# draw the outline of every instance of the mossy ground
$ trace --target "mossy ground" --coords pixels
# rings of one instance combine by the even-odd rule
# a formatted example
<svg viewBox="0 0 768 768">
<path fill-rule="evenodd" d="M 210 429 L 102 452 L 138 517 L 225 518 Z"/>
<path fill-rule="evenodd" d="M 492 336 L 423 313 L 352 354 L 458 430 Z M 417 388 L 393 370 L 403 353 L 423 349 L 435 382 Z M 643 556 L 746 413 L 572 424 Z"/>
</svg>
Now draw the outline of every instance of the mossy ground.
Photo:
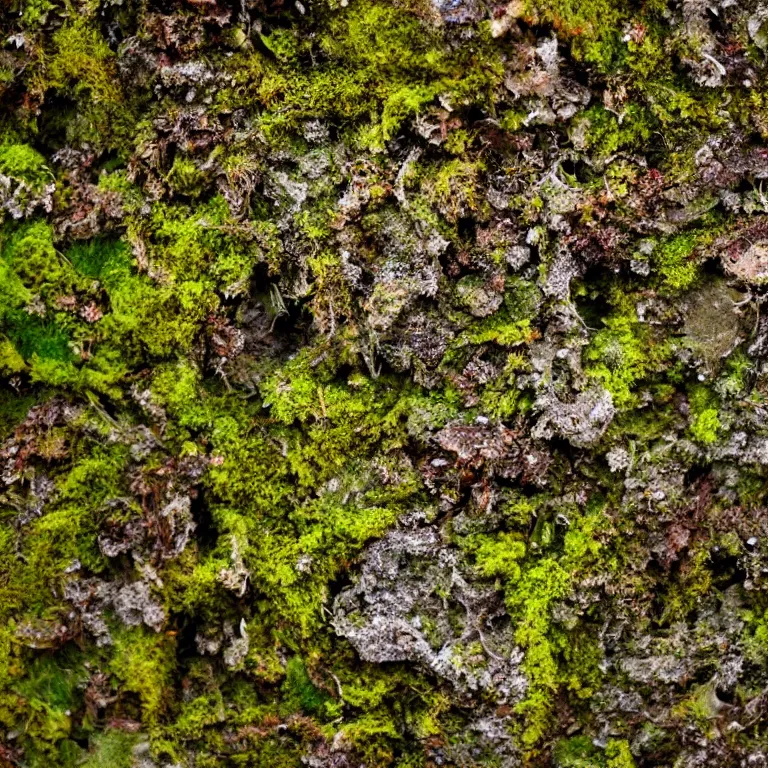
<svg viewBox="0 0 768 768">
<path fill-rule="evenodd" d="M 547 766 L 763 765 L 768 604 L 764 597 L 766 336 L 762 286 L 735 281 L 728 262 L 765 237 L 763 183 L 767 129 L 763 12 L 754 3 L 698 12 L 691 3 L 534 0 L 490 7 L 478 1 L 178 3 L 28 1 L 6 3 L 0 11 L 0 621 L 0 763 L 23 766 L 300 766 Z M 519 701 L 498 704 L 498 680 L 481 692 L 458 692 L 434 671 L 406 662 L 368 663 L 332 627 L 333 600 L 355 579 L 367 550 L 416 511 L 436 527 L 476 582 L 501 594 L 528 687 Z M 447 441 L 441 430 L 489 423 L 515 434 L 503 447 Z M 690 322 L 723 326 L 706 301 L 731 279 L 735 314 L 714 346 Z M 606 391 L 610 415 L 575 414 L 580 394 Z M 138 583 L 147 589 L 143 606 L 127 609 L 120 595 Z M 548 397 L 555 431 L 532 438 Z M 565 412 L 595 438 L 581 442 L 559 418 Z M 484 654 L 482 633 L 467 643 L 473 657 Z"/>
</svg>

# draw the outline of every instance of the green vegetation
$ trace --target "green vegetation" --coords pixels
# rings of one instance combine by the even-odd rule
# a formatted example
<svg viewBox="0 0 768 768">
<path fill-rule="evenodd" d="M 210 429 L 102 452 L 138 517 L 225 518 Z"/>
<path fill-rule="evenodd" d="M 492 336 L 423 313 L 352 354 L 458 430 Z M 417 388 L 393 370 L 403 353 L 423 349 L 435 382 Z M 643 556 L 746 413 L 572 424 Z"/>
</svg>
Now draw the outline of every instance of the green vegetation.
<svg viewBox="0 0 768 768">
<path fill-rule="evenodd" d="M 28 0 L 5 3 L 0 58 L 0 663 L 0 764 L 28 768 L 295 766 L 603 768 L 744 764 L 763 752 L 768 626 L 765 592 L 766 337 L 762 291 L 768 206 L 763 189 L 768 107 L 763 10 L 723 3 L 717 10 L 657 1 L 514 0 L 492 8 L 470 0 L 335 0 L 237 5 Z M 394 572 L 411 589 L 395 596 L 366 574 Z M 749 252 L 751 271 L 733 266 Z"/>
</svg>

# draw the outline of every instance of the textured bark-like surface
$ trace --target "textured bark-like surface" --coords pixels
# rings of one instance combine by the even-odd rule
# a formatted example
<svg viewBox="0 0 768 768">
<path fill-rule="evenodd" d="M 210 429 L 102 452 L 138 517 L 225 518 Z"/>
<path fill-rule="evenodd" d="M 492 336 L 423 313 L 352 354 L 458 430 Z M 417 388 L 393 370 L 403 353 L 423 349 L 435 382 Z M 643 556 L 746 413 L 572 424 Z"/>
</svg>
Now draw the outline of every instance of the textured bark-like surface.
<svg viewBox="0 0 768 768">
<path fill-rule="evenodd" d="M 0 28 L 0 766 L 52 768 L 362 768 L 768 768 L 768 189 L 768 6 L 756 0 L 511 0 L 1 0 Z"/>
</svg>

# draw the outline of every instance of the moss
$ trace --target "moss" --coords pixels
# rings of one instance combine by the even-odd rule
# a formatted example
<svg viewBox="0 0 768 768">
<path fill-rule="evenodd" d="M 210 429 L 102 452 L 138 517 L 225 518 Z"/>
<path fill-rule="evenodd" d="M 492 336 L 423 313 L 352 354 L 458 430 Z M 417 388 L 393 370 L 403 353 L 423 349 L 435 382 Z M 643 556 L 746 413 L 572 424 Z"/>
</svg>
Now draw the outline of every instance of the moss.
<svg viewBox="0 0 768 768">
<path fill-rule="evenodd" d="M 478 209 L 486 204 L 480 200 L 478 188 L 481 174 L 485 170 L 482 162 L 477 161 L 473 162 L 460 159 L 455 159 L 447 162 L 439 167 L 429 176 L 425 178 L 423 185 L 427 196 L 451 222 L 456 222 L 460 217 L 478 213 Z"/>
<path fill-rule="evenodd" d="M 136 695 L 140 703 L 142 718 L 149 724 L 155 723 L 161 714 L 169 705 L 173 697 L 173 673 L 176 667 L 176 642 L 172 636 L 165 634 L 158 634 L 143 628 L 121 630 L 115 638 L 115 651 L 110 663 L 110 671 L 122 685 L 123 689 Z"/>
<path fill-rule="evenodd" d="M 621 409 L 630 409 L 638 403 L 635 386 L 667 364 L 668 354 L 668 344 L 657 342 L 647 325 L 638 323 L 634 309 L 628 307 L 603 319 L 604 328 L 595 333 L 583 356 L 588 365 L 586 371 L 589 376 L 598 380 L 611 394 L 615 405 Z"/>
<path fill-rule="evenodd" d="M 635 768 L 635 762 L 630 750 L 630 746 L 626 740 L 620 739 L 610 739 L 605 748 L 606 764 L 606 768 Z"/>
<path fill-rule="evenodd" d="M 82 658 L 76 653 L 71 652 L 58 659 L 48 656 L 41 657 L 32 661 L 28 666 L 25 678 L 14 686 L 15 692 L 24 698 L 33 709 L 40 705 L 64 714 L 75 708 L 81 697 L 80 687 L 88 675 L 82 665 Z"/>
<path fill-rule="evenodd" d="M 717 409 L 713 406 L 717 401 L 715 394 L 705 386 L 695 386 L 689 390 L 689 400 L 691 407 L 691 418 L 690 433 L 695 440 L 706 445 L 716 442 L 721 425 Z"/>
<path fill-rule="evenodd" d="M 89 746 L 88 755 L 77 763 L 87 768 L 130 768 L 132 761 L 132 749 L 138 741 L 137 735 L 114 729 L 110 729 L 96 736 Z"/>
<path fill-rule="evenodd" d="M 752 368 L 751 360 L 745 355 L 743 349 L 738 349 L 729 355 L 725 363 L 722 377 L 717 384 L 718 392 L 732 397 L 744 392 L 747 386 Z"/>
<path fill-rule="evenodd" d="M 105 285 L 108 289 L 118 284 L 120 280 L 131 272 L 132 266 L 132 260 L 129 249 L 126 243 L 120 240 L 112 240 L 104 238 L 96 238 L 87 241 L 74 243 L 65 253 L 65 257 L 78 273 L 84 277 L 99 281 Z"/>
<path fill-rule="evenodd" d="M 0 173 L 8 176 L 17 181 L 24 181 L 32 187 L 39 189 L 46 183 L 53 179 L 53 175 L 47 165 L 45 158 L 38 152 L 27 144 L 0 144 Z"/>
<path fill-rule="evenodd" d="M 712 560 L 709 546 L 700 545 L 690 552 L 677 581 L 670 585 L 664 601 L 665 606 L 662 620 L 666 623 L 681 619 L 695 609 L 701 598 L 713 588 Z"/>
<path fill-rule="evenodd" d="M 33 221 L 11 230 L 6 229 L 1 241 L 2 247 L 2 258 L 15 273 L 15 275 L 29 291 L 48 293 L 55 287 L 60 290 L 66 287 L 66 266 L 55 248 L 53 240 L 53 231 L 50 225 L 42 221 Z"/>
<path fill-rule="evenodd" d="M 513 320 L 506 312 L 500 312 L 483 322 L 475 324 L 472 329 L 467 331 L 455 344 L 455 346 L 464 346 L 468 343 L 476 345 L 492 342 L 505 347 L 515 347 L 528 344 L 535 340 L 538 334 L 531 327 L 530 320 Z"/>
<path fill-rule="evenodd" d="M 570 632 L 563 626 L 552 622 L 552 611 L 556 604 L 568 595 L 577 574 L 582 574 L 597 562 L 602 551 L 597 536 L 606 523 L 603 515 L 604 503 L 598 498 L 593 498 L 588 506 L 588 513 L 571 521 L 571 526 L 564 537 L 562 553 L 531 557 L 520 563 L 520 572 L 513 571 L 514 580 L 504 581 L 506 603 L 515 624 L 515 640 L 526 652 L 523 668 L 529 680 L 529 688 L 525 698 L 515 709 L 521 717 L 521 739 L 532 755 L 550 727 L 555 698 L 561 686 L 566 685 L 580 696 L 589 697 L 600 678 L 598 670 L 601 654 L 595 639 Z"/>
<path fill-rule="evenodd" d="M 4 668 L 15 673 L 9 687 L 15 699 L 12 706 L 7 710 L 0 704 L 0 719 L 8 729 L 18 729 L 18 739 L 25 750 L 29 765 L 40 766 L 52 763 L 74 766 L 82 751 L 68 737 L 75 735 L 76 724 L 72 715 L 83 702 L 82 690 L 89 675 L 83 665 L 84 657 L 74 649 L 67 649 L 55 658 L 51 654 L 30 660 L 23 677 L 19 679 L 18 663 L 12 663 Z M 7 655 L 4 660 L 10 661 Z"/>
<path fill-rule="evenodd" d="M 329 15 L 318 36 L 318 53 L 326 59 L 326 65 L 309 73 L 293 67 L 301 54 L 306 55 L 307 42 L 302 43 L 296 34 L 282 29 L 265 38 L 283 64 L 291 65 L 289 76 L 270 68 L 263 73 L 258 89 L 258 99 L 269 106 L 283 103 L 277 115 L 264 120 L 263 126 L 270 137 L 284 133 L 291 124 L 305 116 L 321 114 L 347 122 L 368 118 L 370 122 L 356 132 L 365 146 L 381 147 L 383 142 L 394 137 L 406 119 L 421 111 L 444 91 L 453 91 L 461 99 L 476 99 L 493 80 L 500 81 L 502 76 L 501 66 L 475 71 L 466 68 L 462 71 L 446 59 L 438 34 L 413 15 L 400 12 L 386 3 L 353 3 L 345 12 Z M 490 50 L 485 52 L 490 60 L 493 54 Z"/>
<path fill-rule="evenodd" d="M 72 87 L 75 94 L 80 94 L 86 88 L 89 92 L 89 97 L 95 101 L 117 102 L 121 99 L 114 68 L 114 54 L 96 28 L 88 23 L 87 19 L 79 15 L 57 30 L 53 37 L 55 52 L 46 71 L 51 84 L 59 88 Z"/>
<path fill-rule="evenodd" d="M 761 43 L 735 4 L 700 22 L 714 34 L 711 50 L 690 32 L 699 20 L 660 0 L 638 3 L 525 0 L 488 10 L 483 3 L 361 0 L 266 5 L 251 28 L 200 2 L 156 12 L 132 2 L 70 5 L 37 0 L 13 7 L 0 64 L 0 175 L 0 205 L 14 193 L 33 214 L 0 225 L 0 496 L 0 714 L 9 760 L 35 766 L 129 765 L 146 746 L 157 764 L 292 766 L 333 760 L 366 766 L 523 763 L 628 768 L 644 743 L 643 762 L 688 760 L 688 742 L 670 732 L 650 743 L 642 716 L 627 718 L 612 705 L 620 661 L 639 635 L 654 643 L 684 633 L 692 681 L 711 677 L 712 645 L 697 640 L 747 569 L 752 584 L 741 592 L 744 646 L 755 695 L 765 687 L 765 606 L 760 594 L 760 547 L 749 545 L 767 489 L 759 465 L 738 465 L 725 450 L 710 471 L 705 453 L 733 432 L 759 447 L 765 384 L 751 303 L 741 306 L 728 347 L 711 356 L 708 386 L 690 384 L 698 352 L 681 311 L 712 285 L 723 240 L 737 232 L 761 239 L 762 191 L 749 183 L 767 128 Z M 498 703 L 498 689 L 464 692 L 412 663 L 368 664 L 332 629 L 333 600 L 356 578 L 368 546 L 394 529 L 405 536 L 420 514 L 464 560 L 468 587 L 503 593 L 508 617 L 481 615 L 477 630 L 501 619 L 515 636 L 528 686 L 522 702 Z M 68 582 L 95 578 L 117 584 L 148 578 L 169 619 L 162 632 L 122 626 L 109 606 L 102 610 L 115 644 L 100 647 L 63 590 Z M 617 410 L 599 445 L 576 448 L 560 438 L 531 438 L 550 359 L 557 396 L 570 403 L 594 382 L 609 390 Z M 627 676 L 621 689 L 707 737 L 713 736 L 710 688 L 638 684 Z M 569 248 L 583 277 L 570 280 L 580 319 L 542 289 L 554 251 Z M 236 670 L 197 648 L 196 635 L 218 638 L 243 621 L 250 647 Z M 196 529 L 181 552 L 168 559 L 169 501 L 189 498 Z M 102 552 L 103 536 L 118 537 L 127 521 L 140 544 L 112 558 Z M 713 746 L 726 762 L 756 739 L 748 729 Z M 727 68 L 722 86 L 700 86 L 707 50 Z M 439 431 L 466 427 L 466 453 L 444 451 Z M 419 628 L 437 653 L 449 612 Z M 495 744 L 475 728 L 485 713 L 508 729 Z M 677 545 L 677 520 L 691 535 L 669 568 L 652 565 Z M 273 182 L 284 176 L 307 190 L 302 201 L 282 198 Z M 522 70 L 546 95 L 513 93 L 509 79 Z M 556 36 L 559 74 L 553 86 L 544 42 Z M 359 190 L 362 209 L 338 216 L 340 198 Z M 473 635 L 454 659 L 491 652 Z M 101 672 L 108 674 L 106 707 L 93 707 Z M 531 257 L 519 269 L 510 250 L 526 243 Z M 202 61 L 214 79 L 184 80 Z M 500 449 L 488 435 L 503 426 L 509 441 Z M 24 644 L 29 627 L 42 633 L 38 649 Z M 591 90 L 589 104 L 570 93 L 576 83 Z"/>
<path fill-rule="evenodd" d="M 525 557 L 526 551 L 525 543 L 513 534 L 503 534 L 497 538 L 484 540 L 480 543 L 475 553 L 477 567 L 484 576 L 491 577 L 502 577 L 507 584 L 515 583 L 520 578 L 521 570 L 518 561 Z"/>
<path fill-rule="evenodd" d="M 557 768 L 634 768 L 635 764 L 629 748 L 629 744 L 625 740 L 613 739 L 609 740 L 603 750 L 593 744 L 593 740 L 589 737 L 582 734 L 560 742 L 555 746 L 553 757 Z"/>
<path fill-rule="evenodd" d="M 62 362 L 73 359 L 73 354 L 69 344 L 70 340 L 65 330 L 54 321 L 39 318 L 22 311 L 6 313 L 4 320 L 6 332 L 22 360 L 29 361 L 35 356 L 45 359 L 50 359 Z"/>
<path fill-rule="evenodd" d="M 315 288 L 312 306 L 315 322 L 324 330 L 330 330 L 352 314 L 352 300 L 343 271 L 343 267 L 337 254 L 323 251 L 307 261 L 313 275 Z"/>
<path fill-rule="evenodd" d="M 394 137 L 407 118 L 417 115 L 438 95 L 438 89 L 435 85 L 423 86 L 413 86 L 409 85 L 397 89 L 387 97 L 383 105 L 381 120 L 381 135 L 383 140 L 388 140 Z"/>
<path fill-rule="evenodd" d="M 327 693 L 317 688 L 312 682 L 307 672 L 306 666 L 300 658 L 295 657 L 288 661 L 286 668 L 286 679 L 284 685 L 286 709 L 289 713 L 298 710 L 308 715 L 315 715 L 322 716 L 326 714 L 328 705 L 331 700 Z"/>
<path fill-rule="evenodd" d="M 717 440 L 718 431 L 721 425 L 716 409 L 705 409 L 696 415 L 691 424 L 691 433 L 695 440 L 705 444 L 711 444 Z"/>
<path fill-rule="evenodd" d="M 555 746 L 553 753 L 553 759 L 557 768 L 595 768 L 601 764 L 600 757 L 600 750 L 594 746 L 590 737 L 584 735 L 580 735 L 558 742 Z"/>
<path fill-rule="evenodd" d="M 539 23 L 544 22 L 552 25 L 555 30 L 571 42 L 573 56 L 608 69 L 620 49 L 619 30 L 627 9 L 621 4 L 610 0 L 601 0 L 586 6 L 573 0 L 528 0 L 525 4 L 526 12 Z"/>
<path fill-rule="evenodd" d="M 28 304 L 32 297 L 32 293 L 26 287 L 14 269 L 4 261 L 0 261 L 0 299 L 3 303 L 3 317 L 10 310 L 15 310 Z"/>
<path fill-rule="evenodd" d="M 654 253 L 654 262 L 658 269 L 663 288 L 674 291 L 681 291 L 689 288 L 696 282 L 700 275 L 700 267 L 696 260 L 696 248 L 708 239 L 705 234 L 704 238 L 694 233 L 688 233 L 675 236 L 660 245 Z"/>
<path fill-rule="evenodd" d="M 206 176 L 191 159 L 177 156 L 171 168 L 166 177 L 166 179 L 175 193 L 188 196 L 194 198 L 198 197 L 203 191 L 206 185 Z"/>
<path fill-rule="evenodd" d="M 523 742 L 530 750 L 538 743 L 548 728 L 553 696 L 558 686 L 557 650 L 550 640 L 550 613 L 553 603 L 566 595 L 570 581 L 568 573 L 553 559 L 545 559 L 530 566 L 516 583 L 507 589 L 507 601 L 511 614 L 517 618 L 515 639 L 526 652 L 524 669 L 530 681 L 530 687 L 525 700 L 516 708 L 524 721 Z"/>
<path fill-rule="evenodd" d="M 356 748 L 367 765 L 376 766 L 384 766 L 391 763 L 393 759 L 392 741 L 397 741 L 399 736 L 396 728 L 390 717 L 380 712 L 370 712 L 363 715 L 346 724 L 342 730 L 345 739 Z"/>
<path fill-rule="evenodd" d="M 204 737 L 205 729 L 225 721 L 227 717 L 221 692 L 217 689 L 184 703 L 178 716 L 173 724 L 170 735 L 185 740 L 199 739 Z M 212 675 L 208 674 L 202 678 L 210 685 Z"/>
<path fill-rule="evenodd" d="M 218 299 L 208 286 L 198 281 L 186 280 L 174 286 L 156 286 L 142 276 L 132 275 L 124 279 L 109 292 L 112 312 L 105 320 L 106 329 L 114 329 L 115 337 L 126 339 L 129 350 L 132 342 L 139 350 L 144 349 L 153 357 L 169 357 L 175 352 L 190 349 L 206 318 L 218 306 Z"/>
<path fill-rule="evenodd" d="M 23 6 L 22 15 L 25 23 L 34 28 L 36 26 L 45 22 L 49 13 L 56 7 L 50 0 L 28 0 Z"/>
<path fill-rule="evenodd" d="M 746 622 L 743 635 L 746 657 L 755 664 L 763 664 L 768 658 L 768 622 L 766 622 L 766 616 L 760 612 L 749 611 L 745 613 Z"/>
</svg>

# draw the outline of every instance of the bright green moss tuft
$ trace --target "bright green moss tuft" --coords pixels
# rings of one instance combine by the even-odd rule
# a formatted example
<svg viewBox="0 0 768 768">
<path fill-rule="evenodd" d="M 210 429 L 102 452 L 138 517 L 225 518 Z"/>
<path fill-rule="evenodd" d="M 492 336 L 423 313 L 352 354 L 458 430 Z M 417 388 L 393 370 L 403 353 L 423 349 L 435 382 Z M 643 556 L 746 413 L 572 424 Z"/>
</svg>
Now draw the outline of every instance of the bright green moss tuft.
<svg viewBox="0 0 768 768">
<path fill-rule="evenodd" d="M 149 724 L 155 723 L 161 714 L 170 704 L 174 697 L 173 684 L 173 673 L 176 667 L 175 651 L 177 646 L 174 638 L 164 634 L 159 634 L 145 628 L 123 629 L 115 639 L 115 652 L 109 667 L 115 678 L 120 681 L 126 690 L 136 694 L 140 702 L 142 718 Z"/>
<path fill-rule="evenodd" d="M 29 145 L 23 144 L 0 144 L 0 173 L 10 177 L 17 181 L 23 181 L 34 187 L 40 187 L 44 182 L 52 180 L 53 176 L 43 156 Z"/>
<path fill-rule="evenodd" d="M 716 409 L 705 409 L 696 415 L 691 425 L 691 433 L 696 440 L 705 444 L 711 444 L 717 440 L 718 431 L 721 425 Z"/>
<path fill-rule="evenodd" d="M 71 87 L 76 94 L 80 94 L 87 89 L 90 97 L 96 102 L 115 102 L 120 100 L 120 92 L 114 70 L 114 54 L 95 26 L 91 26 L 86 19 L 79 15 L 58 30 L 55 34 L 53 40 L 56 50 L 48 68 L 48 75 L 52 84 L 58 87 Z"/>
<path fill-rule="evenodd" d="M 611 394 L 615 405 L 621 409 L 632 408 L 637 402 L 636 389 L 638 384 L 665 365 L 667 354 L 666 344 L 656 342 L 647 325 L 639 323 L 632 315 L 617 313 L 603 320 L 606 327 L 596 332 L 589 346 L 584 353 L 584 358 L 588 365 L 586 369 L 588 375 L 598 380 Z"/>
<path fill-rule="evenodd" d="M 659 246 L 654 253 L 654 259 L 662 279 L 662 287 L 674 291 L 684 290 L 692 286 L 699 277 L 699 266 L 696 261 L 695 254 L 696 248 L 700 241 L 694 234 L 683 234 L 674 237 Z"/>
</svg>

